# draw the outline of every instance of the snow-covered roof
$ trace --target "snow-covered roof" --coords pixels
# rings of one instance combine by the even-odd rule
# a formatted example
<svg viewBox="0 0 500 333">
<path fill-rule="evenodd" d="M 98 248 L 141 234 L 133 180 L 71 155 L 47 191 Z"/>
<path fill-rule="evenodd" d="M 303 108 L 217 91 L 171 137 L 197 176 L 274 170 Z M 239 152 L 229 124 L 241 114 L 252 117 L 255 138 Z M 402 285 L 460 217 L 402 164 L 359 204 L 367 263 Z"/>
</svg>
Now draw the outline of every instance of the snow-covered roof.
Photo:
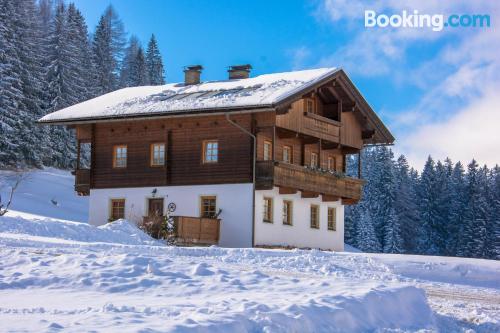
<svg viewBox="0 0 500 333">
<path fill-rule="evenodd" d="M 313 85 L 337 72 L 337 68 L 322 68 L 316 69 L 281 73 L 267 74 L 245 79 L 203 82 L 195 85 L 185 85 L 181 83 L 175 83 L 158 86 L 147 86 L 124 88 L 89 100 L 49 114 L 38 120 L 42 122 L 68 122 L 80 120 L 109 119 L 107 118 L 146 116 L 170 113 L 238 108 L 258 108 L 273 107 L 288 97 Z"/>
</svg>

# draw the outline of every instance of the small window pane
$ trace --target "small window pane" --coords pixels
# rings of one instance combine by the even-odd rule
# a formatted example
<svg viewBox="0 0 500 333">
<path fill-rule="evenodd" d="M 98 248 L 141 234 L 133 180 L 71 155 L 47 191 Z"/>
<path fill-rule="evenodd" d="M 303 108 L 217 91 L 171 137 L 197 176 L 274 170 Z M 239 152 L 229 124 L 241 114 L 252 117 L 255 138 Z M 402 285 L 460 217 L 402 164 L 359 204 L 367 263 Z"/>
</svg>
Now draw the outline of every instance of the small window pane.
<svg viewBox="0 0 500 333">
<path fill-rule="evenodd" d="M 218 162 L 218 142 L 216 141 L 205 141 L 204 144 L 204 163 L 214 163 Z"/>
<path fill-rule="evenodd" d="M 264 144 L 264 160 L 271 160 L 272 158 L 272 146 L 271 142 L 267 141 L 265 141 Z"/>
<path fill-rule="evenodd" d="M 283 224 L 288 225 L 292 225 L 292 202 L 287 200 L 286 200 L 284 201 L 283 202 L 283 218 L 282 220 Z"/>
<path fill-rule="evenodd" d="M 119 219 L 123 219 L 124 217 L 125 203 L 125 199 L 112 199 L 111 202 L 111 212 L 110 220 L 113 221 Z"/>
<path fill-rule="evenodd" d="M 156 166 L 160 166 L 165 164 L 165 144 L 160 143 L 158 144 L 152 144 L 151 149 L 151 165 Z"/>
<path fill-rule="evenodd" d="M 291 163 L 292 156 L 291 151 L 291 147 L 289 146 L 285 146 L 283 149 L 283 161 L 286 163 Z"/>
<path fill-rule="evenodd" d="M 214 196 L 204 196 L 202 197 L 201 198 L 201 217 L 206 218 L 215 218 L 217 214 L 216 209 L 216 197 Z"/>
<path fill-rule="evenodd" d="M 334 208 L 328 208 L 328 230 L 336 231 L 336 209 Z"/>
<path fill-rule="evenodd" d="M 113 163 L 113 167 L 118 168 L 125 168 L 127 165 L 127 146 L 123 145 L 119 146 L 114 146 L 114 150 L 113 154 L 114 156 Z"/>
<path fill-rule="evenodd" d="M 318 165 L 318 154 L 316 153 L 311 153 L 311 156 L 310 165 L 312 168 L 316 168 Z"/>
<path fill-rule="evenodd" d="M 311 205 L 310 212 L 310 227 L 313 228 L 318 229 L 319 227 L 319 206 L 315 205 Z"/>
<path fill-rule="evenodd" d="M 271 198 L 264 198 L 264 210 L 263 215 L 264 213 L 263 220 L 265 222 L 267 222 L 272 223 L 273 207 L 273 199 Z"/>
</svg>

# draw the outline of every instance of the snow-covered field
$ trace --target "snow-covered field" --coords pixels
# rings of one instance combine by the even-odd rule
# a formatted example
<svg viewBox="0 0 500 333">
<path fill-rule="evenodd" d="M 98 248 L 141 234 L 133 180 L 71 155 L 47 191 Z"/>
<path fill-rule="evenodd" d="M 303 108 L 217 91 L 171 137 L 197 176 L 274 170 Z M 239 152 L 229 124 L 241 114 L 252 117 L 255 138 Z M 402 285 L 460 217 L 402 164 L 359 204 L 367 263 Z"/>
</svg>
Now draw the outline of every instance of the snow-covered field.
<svg viewBox="0 0 500 333">
<path fill-rule="evenodd" d="M 31 184 L 24 184 L 12 211 L 0 219 L 0 331 L 13 332 L 114 332 L 426 332 L 500 332 L 500 263 L 495 261 L 455 258 L 294 250 L 234 249 L 190 247 L 168 247 L 150 238 L 128 222 L 120 221 L 97 228 L 86 224 L 61 220 L 85 220 L 86 200 L 72 195 L 72 177 L 55 170 L 34 172 Z"/>
</svg>

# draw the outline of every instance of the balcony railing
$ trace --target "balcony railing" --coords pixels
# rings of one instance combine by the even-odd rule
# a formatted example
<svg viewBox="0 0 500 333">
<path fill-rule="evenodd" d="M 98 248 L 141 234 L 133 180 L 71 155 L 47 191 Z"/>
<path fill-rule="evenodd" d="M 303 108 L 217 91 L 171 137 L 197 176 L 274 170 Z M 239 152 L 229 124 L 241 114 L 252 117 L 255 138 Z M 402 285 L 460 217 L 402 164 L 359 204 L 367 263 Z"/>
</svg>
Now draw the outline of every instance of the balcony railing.
<svg viewBox="0 0 500 333">
<path fill-rule="evenodd" d="M 299 115 L 290 113 L 276 116 L 276 126 L 296 132 L 320 138 L 333 142 L 339 142 L 340 138 L 340 129 L 341 125 L 339 122 L 308 112 L 304 112 Z"/>
<path fill-rule="evenodd" d="M 79 195 L 83 195 L 85 196 L 90 194 L 90 169 L 78 169 L 73 172 L 75 176 L 75 190 L 78 194 Z"/>
<path fill-rule="evenodd" d="M 275 186 L 293 189 L 300 191 L 316 193 L 344 199 L 347 202 L 356 202 L 361 198 L 362 188 L 364 181 L 360 179 L 339 176 L 326 172 L 308 169 L 302 166 L 273 161 L 258 161 L 256 164 L 256 189 L 270 189 Z"/>
</svg>

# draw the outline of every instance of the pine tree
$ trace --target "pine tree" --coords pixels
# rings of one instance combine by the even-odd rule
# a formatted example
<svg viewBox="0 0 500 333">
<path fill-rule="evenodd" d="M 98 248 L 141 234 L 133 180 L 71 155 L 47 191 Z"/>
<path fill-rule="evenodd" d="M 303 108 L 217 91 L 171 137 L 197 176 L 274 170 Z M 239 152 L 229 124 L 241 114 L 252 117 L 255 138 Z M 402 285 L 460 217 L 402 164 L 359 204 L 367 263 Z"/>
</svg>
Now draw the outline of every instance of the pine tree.
<svg viewBox="0 0 500 333">
<path fill-rule="evenodd" d="M 488 236 L 487 243 L 488 253 L 487 257 L 493 259 L 500 259 L 500 168 L 497 164 L 491 171 L 490 178 L 490 196 L 489 200 L 490 214 L 490 221 L 488 231 Z"/>
<path fill-rule="evenodd" d="M 93 46 L 93 56 L 96 72 L 97 85 L 99 94 L 103 94 L 114 90 L 118 88 L 118 79 L 125 41 L 125 36 L 123 24 L 114 10 L 110 5 L 101 17 L 94 33 Z"/>
<path fill-rule="evenodd" d="M 128 87 L 135 86 L 135 82 L 132 82 L 131 77 L 131 73 L 133 69 L 137 56 L 138 51 L 140 46 L 140 42 L 136 36 L 132 35 L 129 40 L 128 45 L 126 49 L 120 73 L 120 87 Z"/>
<path fill-rule="evenodd" d="M 145 60 L 144 53 L 142 49 L 142 47 L 139 47 L 134 64 L 134 68 L 133 72 L 135 76 L 136 86 L 143 86 L 149 84 L 149 78 Z"/>
<path fill-rule="evenodd" d="M 420 216 L 422 223 L 420 230 L 419 243 L 419 253 L 430 254 L 438 254 L 439 250 L 438 245 L 432 242 L 437 239 L 435 224 L 439 217 L 438 196 L 436 192 L 436 172 L 434 160 L 429 155 L 421 175 L 417 193 L 418 197 Z"/>
<path fill-rule="evenodd" d="M 146 62 L 149 80 L 151 85 L 161 85 L 165 84 L 164 75 L 164 69 L 162 59 L 157 43 L 156 39 L 154 34 L 152 34 L 151 38 L 148 44 L 146 55 Z"/>
<path fill-rule="evenodd" d="M 361 250 L 365 252 L 380 252 L 381 247 L 376 236 L 372 220 L 370 215 L 368 211 L 365 207 L 361 207 L 360 212 L 360 217 L 357 230 L 357 247 Z"/>
<path fill-rule="evenodd" d="M 415 240 L 418 236 L 417 231 L 420 225 L 418 217 L 416 193 L 416 183 L 418 175 L 416 174 L 415 170 L 410 170 L 408 163 L 404 155 L 401 155 L 397 160 L 395 176 L 395 180 L 396 186 L 395 191 L 396 193 L 394 205 L 394 209 L 401 229 L 402 246 L 401 246 L 405 253 L 415 253 L 417 245 Z"/>
<path fill-rule="evenodd" d="M 477 163 L 474 159 L 468 166 L 468 171 L 466 177 L 466 183 L 465 192 L 467 201 L 467 205 L 464 214 L 464 222 L 463 229 L 461 233 L 462 240 L 459 250 L 459 255 L 469 257 L 482 257 L 485 252 L 485 241 L 487 230 L 487 202 L 484 195 L 485 187 L 485 176 L 483 170 L 479 169 Z"/>
<path fill-rule="evenodd" d="M 450 195 L 449 202 L 450 206 L 447 219 L 448 235 L 446 249 L 446 254 L 455 256 L 457 253 L 461 237 L 460 235 L 463 228 L 464 218 L 464 212 L 466 207 L 465 184 L 464 173 L 465 175 L 464 169 L 461 163 L 457 162 L 453 168 L 450 180 Z"/>
</svg>

